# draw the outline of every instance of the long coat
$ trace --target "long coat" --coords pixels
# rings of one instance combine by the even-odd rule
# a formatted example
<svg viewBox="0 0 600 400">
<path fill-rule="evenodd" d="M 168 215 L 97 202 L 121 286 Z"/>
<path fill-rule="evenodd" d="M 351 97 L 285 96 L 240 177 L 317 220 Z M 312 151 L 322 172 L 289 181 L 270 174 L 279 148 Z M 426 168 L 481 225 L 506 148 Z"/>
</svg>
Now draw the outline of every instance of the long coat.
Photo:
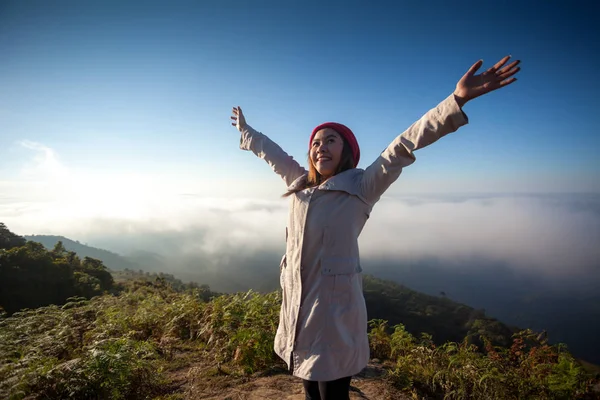
<svg viewBox="0 0 600 400">
<path fill-rule="evenodd" d="M 351 169 L 333 176 L 317 187 L 302 190 L 290 196 L 289 217 L 286 230 L 286 252 L 280 264 L 280 281 L 282 292 L 280 319 L 273 349 L 287 364 L 294 375 L 303 379 L 317 381 L 329 381 L 357 374 L 368 364 L 369 348 L 367 332 L 367 314 L 362 288 L 362 270 L 359 257 L 358 238 L 375 204 L 386 190 L 399 176 L 403 168 L 415 162 L 414 151 L 430 144 L 468 122 L 467 118 L 451 95 L 417 121 L 391 143 L 367 169 Z M 240 149 L 251 151 L 267 162 L 291 189 L 304 186 L 308 172 L 268 137 L 248 126 L 241 131 Z"/>
</svg>

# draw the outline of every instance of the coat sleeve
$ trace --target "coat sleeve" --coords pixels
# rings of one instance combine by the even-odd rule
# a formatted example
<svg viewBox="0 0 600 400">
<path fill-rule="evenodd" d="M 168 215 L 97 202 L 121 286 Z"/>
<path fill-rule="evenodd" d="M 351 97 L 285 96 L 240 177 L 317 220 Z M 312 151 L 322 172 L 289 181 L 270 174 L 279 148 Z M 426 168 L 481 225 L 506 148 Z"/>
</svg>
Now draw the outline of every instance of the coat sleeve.
<svg viewBox="0 0 600 400">
<path fill-rule="evenodd" d="M 403 168 L 413 163 L 416 159 L 413 152 L 433 143 L 442 137 L 456 130 L 460 127 L 468 123 L 468 119 L 455 100 L 454 95 L 450 95 L 436 107 L 430 110 L 393 141 L 369 167 L 365 170 L 361 184 L 362 195 L 372 204 L 376 203 L 381 196 L 400 175 Z"/>
<path fill-rule="evenodd" d="M 302 166 L 283 150 L 280 146 L 263 134 L 255 130 L 251 127 L 247 125 L 241 132 L 240 143 L 240 149 L 253 152 L 258 157 L 265 160 L 271 167 L 285 182 L 288 187 L 292 182 L 307 172 Z"/>
</svg>

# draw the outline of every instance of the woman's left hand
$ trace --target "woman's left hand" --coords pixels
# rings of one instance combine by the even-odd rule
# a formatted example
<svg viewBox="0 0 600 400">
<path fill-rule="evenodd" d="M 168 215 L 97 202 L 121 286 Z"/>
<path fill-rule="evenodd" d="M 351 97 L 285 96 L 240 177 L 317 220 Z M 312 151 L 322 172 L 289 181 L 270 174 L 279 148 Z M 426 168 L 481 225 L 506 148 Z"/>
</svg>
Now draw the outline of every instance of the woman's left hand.
<svg viewBox="0 0 600 400">
<path fill-rule="evenodd" d="M 515 74 L 521 69 L 517 66 L 521 60 L 514 61 L 505 66 L 511 56 L 506 56 L 499 61 L 495 65 L 479 75 L 474 74 L 483 64 L 483 60 L 480 60 L 473 65 L 459 81 L 454 92 L 455 97 L 458 103 L 461 107 L 468 101 L 487 93 L 508 85 L 516 81 Z"/>
</svg>

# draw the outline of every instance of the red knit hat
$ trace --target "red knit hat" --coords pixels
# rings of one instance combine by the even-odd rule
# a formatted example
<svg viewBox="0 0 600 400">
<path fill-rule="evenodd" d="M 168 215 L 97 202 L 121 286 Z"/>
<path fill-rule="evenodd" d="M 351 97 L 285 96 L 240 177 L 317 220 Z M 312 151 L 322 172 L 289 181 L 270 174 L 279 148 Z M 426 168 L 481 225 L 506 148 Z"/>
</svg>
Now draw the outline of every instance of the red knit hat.
<svg viewBox="0 0 600 400">
<path fill-rule="evenodd" d="M 355 169 L 358 164 L 360 157 L 360 149 L 357 141 L 353 133 L 349 128 L 342 124 L 333 122 L 327 122 L 318 126 L 313 130 L 309 140 L 309 150 L 312 144 L 312 141 L 315 135 L 319 130 L 327 128 L 333 129 L 345 139 L 351 148 Z"/>
</svg>

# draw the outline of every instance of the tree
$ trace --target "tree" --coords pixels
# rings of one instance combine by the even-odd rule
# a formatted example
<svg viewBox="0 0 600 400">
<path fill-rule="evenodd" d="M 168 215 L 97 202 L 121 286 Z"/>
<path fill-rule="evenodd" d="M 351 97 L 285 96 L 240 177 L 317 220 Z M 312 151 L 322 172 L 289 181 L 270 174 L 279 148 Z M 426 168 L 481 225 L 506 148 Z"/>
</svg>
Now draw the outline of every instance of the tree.
<svg viewBox="0 0 600 400">
<path fill-rule="evenodd" d="M 114 282 L 111 274 L 100 260 L 86 257 L 82 262 L 75 252 L 67 251 L 62 242 L 58 242 L 50 252 L 40 243 L 25 240 L 9 231 L 4 224 L 0 224 L 0 305 L 7 313 L 11 314 L 24 308 L 35 308 L 52 304 L 60 305 L 64 303 L 68 297 L 79 296 L 90 297 L 98 295 L 113 288 Z"/>
<path fill-rule="evenodd" d="M 15 247 L 19 247 L 25 245 L 26 241 L 25 239 L 15 234 L 8 230 L 8 229 L 4 223 L 0 222 L 0 249 L 8 250 Z"/>
<path fill-rule="evenodd" d="M 87 274 L 96 278 L 100 282 L 100 286 L 102 290 L 108 290 L 112 288 L 114 284 L 114 281 L 112 276 L 102 261 L 94 258 L 89 257 L 85 257 L 81 265 L 81 271 Z"/>
</svg>

